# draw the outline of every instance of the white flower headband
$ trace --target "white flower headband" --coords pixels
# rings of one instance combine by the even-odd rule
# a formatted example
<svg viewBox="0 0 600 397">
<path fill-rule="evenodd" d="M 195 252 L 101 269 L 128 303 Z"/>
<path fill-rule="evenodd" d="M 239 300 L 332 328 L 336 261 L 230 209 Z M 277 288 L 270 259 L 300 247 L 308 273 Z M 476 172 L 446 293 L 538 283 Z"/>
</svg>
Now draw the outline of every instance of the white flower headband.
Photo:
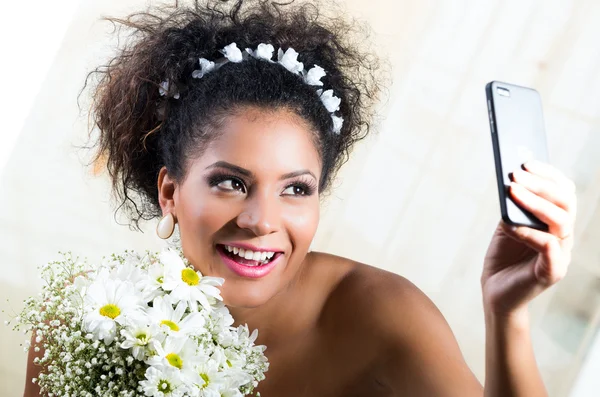
<svg viewBox="0 0 600 397">
<path fill-rule="evenodd" d="M 206 74 L 218 69 L 224 64 L 230 62 L 238 63 L 246 59 L 250 56 L 273 63 L 279 63 L 292 73 L 301 75 L 305 83 L 309 85 L 322 86 L 321 78 L 326 75 L 324 69 L 317 65 L 306 71 L 302 62 L 297 61 L 298 53 L 291 47 L 284 52 L 281 48 L 278 51 L 278 58 L 277 62 L 271 60 L 274 49 L 273 45 L 263 43 L 259 44 L 255 52 L 248 48 L 243 52 L 238 48 L 235 42 L 234 42 L 219 50 L 225 56 L 215 62 L 203 58 L 199 58 L 200 69 L 192 71 L 192 78 L 201 78 Z M 333 126 L 332 130 L 335 134 L 339 134 L 343 123 L 343 118 L 333 114 L 338 110 L 342 99 L 335 96 L 332 89 L 326 90 L 318 89 L 317 92 L 322 102 L 331 115 Z M 159 87 L 159 92 L 162 97 L 166 95 L 177 99 L 181 98 L 179 92 L 169 93 L 170 84 L 169 79 L 161 83 Z"/>
</svg>

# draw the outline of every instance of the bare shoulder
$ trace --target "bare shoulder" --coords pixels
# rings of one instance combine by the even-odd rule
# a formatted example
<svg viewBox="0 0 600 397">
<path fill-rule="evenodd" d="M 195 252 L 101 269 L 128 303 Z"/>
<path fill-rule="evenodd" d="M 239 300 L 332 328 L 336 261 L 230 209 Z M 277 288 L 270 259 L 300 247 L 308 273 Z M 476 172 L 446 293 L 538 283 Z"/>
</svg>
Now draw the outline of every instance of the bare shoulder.
<svg viewBox="0 0 600 397">
<path fill-rule="evenodd" d="M 337 333 L 342 329 L 354 336 L 354 343 L 367 346 L 373 352 L 372 363 L 377 382 L 396 395 L 425 396 L 483 396 L 482 387 L 466 364 L 455 337 L 446 320 L 430 298 L 408 279 L 388 271 L 340 257 L 330 256 L 321 259 L 344 269 L 339 281 L 328 297 L 323 314 Z"/>
</svg>

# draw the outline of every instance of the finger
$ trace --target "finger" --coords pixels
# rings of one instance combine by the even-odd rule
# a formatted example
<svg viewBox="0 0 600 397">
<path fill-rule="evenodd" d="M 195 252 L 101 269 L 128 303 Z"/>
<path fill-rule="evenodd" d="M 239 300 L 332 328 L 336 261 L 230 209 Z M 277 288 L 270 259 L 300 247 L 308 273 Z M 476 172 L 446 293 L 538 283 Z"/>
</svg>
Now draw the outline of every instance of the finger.
<svg viewBox="0 0 600 397">
<path fill-rule="evenodd" d="M 512 238 L 523 243 L 537 252 L 541 252 L 548 243 L 552 240 L 557 240 L 557 237 L 547 232 L 535 229 L 525 226 L 511 226 L 502 221 L 503 230 Z"/>
<path fill-rule="evenodd" d="M 551 285 L 563 278 L 567 271 L 571 260 L 571 251 L 562 249 L 558 239 L 551 234 L 535 229 L 524 226 L 510 226 L 503 222 L 502 225 L 505 232 L 512 238 L 523 243 L 540 254 L 539 260 L 535 262 L 534 273 L 536 278 L 542 285 Z"/>
<path fill-rule="evenodd" d="M 531 160 L 523 164 L 523 168 L 527 171 L 545 178 L 556 181 L 560 186 L 565 188 L 570 192 L 575 193 L 576 189 L 575 183 L 564 175 L 561 171 L 554 167 L 549 164 L 535 160 Z"/>
<path fill-rule="evenodd" d="M 534 273 L 536 278 L 542 285 L 549 286 L 554 284 L 562 279 L 566 275 L 571 260 L 570 255 L 570 251 L 565 251 L 561 249 L 560 245 L 556 240 L 552 240 L 545 245 L 540 252 L 541 257 L 534 263 Z"/>
<path fill-rule="evenodd" d="M 513 180 L 537 195 L 549 201 L 568 212 L 574 214 L 576 211 L 576 197 L 575 193 L 565 188 L 554 181 L 523 170 L 517 170 L 512 173 Z"/>
<path fill-rule="evenodd" d="M 573 227 L 571 218 L 565 210 L 555 205 L 549 201 L 543 198 L 538 196 L 520 184 L 512 182 L 510 186 L 510 191 L 511 195 L 517 204 L 531 213 L 543 222 L 547 224 L 549 228 L 549 232 L 559 238 L 563 238 L 570 235 Z"/>
</svg>

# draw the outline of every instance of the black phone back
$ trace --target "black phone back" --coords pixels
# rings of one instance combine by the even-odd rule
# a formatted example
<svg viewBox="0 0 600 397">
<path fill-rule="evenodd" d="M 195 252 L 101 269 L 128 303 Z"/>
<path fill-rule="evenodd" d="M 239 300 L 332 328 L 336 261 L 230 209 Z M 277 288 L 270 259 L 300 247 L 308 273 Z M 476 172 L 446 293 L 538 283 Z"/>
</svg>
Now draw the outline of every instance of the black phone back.
<svg viewBox="0 0 600 397">
<path fill-rule="evenodd" d="M 490 126 L 494 153 L 496 173 L 502 218 L 507 223 L 513 225 L 523 225 L 542 230 L 547 230 L 548 226 L 532 214 L 515 203 L 510 196 L 508 190 L 511 180 L 509 174 L 522 167 L 523 163 L 533 159 L 548 163 L 548 154 L 541 100 L 539 93 L 533 89 L 495 81 L 487 84 L 486 89 Z"/>
</svg>

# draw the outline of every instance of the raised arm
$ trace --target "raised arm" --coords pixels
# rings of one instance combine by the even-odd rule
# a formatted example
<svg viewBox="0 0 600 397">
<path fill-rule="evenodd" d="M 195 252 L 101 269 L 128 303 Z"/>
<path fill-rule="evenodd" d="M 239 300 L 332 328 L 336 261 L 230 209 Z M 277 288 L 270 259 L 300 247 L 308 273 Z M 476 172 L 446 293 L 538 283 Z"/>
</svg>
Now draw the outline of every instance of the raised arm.
<svg viewBox="0 0 600 397">
<path fill-rule="evenodd" d="M 513 200 L 534 215 L 548 226 L 547 232 L 523 226 L 514 228 L 501 221 L 495 231 L 485 257 L 481 283 L 486 319 L 486 397 L 548 396 L 539 374 L 531 346 L 528 307 L 530 301 L 564 277 L 570 264 L 577 204 L 575 184 L 558 170 L 546 163 L 530 162 L 513 173 L 510 191 Z"/>
<path fill-rule="evenodd" d="M 508 317 L 500 317 L 488 312 L 486 316 L 486 366 L 485 397 L 521 396 L 526 397 L 548 397 L 538 369 L 531 343 L 528 314 L 524 312 L 521 316 Z"/>
</svg>

